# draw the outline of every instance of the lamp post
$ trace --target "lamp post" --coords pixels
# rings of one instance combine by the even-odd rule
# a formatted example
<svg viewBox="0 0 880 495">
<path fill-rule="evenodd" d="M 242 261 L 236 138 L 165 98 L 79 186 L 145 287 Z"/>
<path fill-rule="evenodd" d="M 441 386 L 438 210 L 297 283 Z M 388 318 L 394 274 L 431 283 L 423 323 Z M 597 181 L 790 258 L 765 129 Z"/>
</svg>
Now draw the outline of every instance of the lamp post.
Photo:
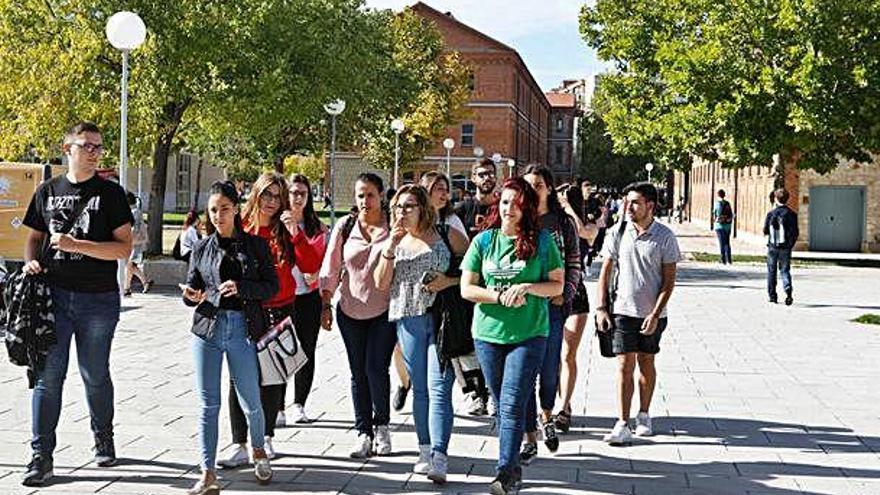
<svg viewBox="0 0 880 495">
<path fill-rule="evenodd" d="M 331 225 L 335 226 L 335 211 L 336 207 L 335 196 L 336 189 L 335 176 L 336 172 L 335 161 L 336 120 L 337 116 L 341 114 L 344 110 L 346 105 L 344 100 L 338 99 L 324 105 L 324 109 L 331 117 L 331 147 L 330 162 L 331 174 L 330 195 L 331 211 L 330 215 L 331 219 Z"/>
<path fill-rule="evenodd" d="M 119 154 L 119 181 L 124 190 L 128 190 L 127 177 L 128 160 L 127 145 L 128 88 L 129 56 L 130 52 L 140 46 L 145 39 L 146 33 L 145 24 L 137 14 L 126 11 L 121 11 L 114 14 L 108 19 L 105 29 L 106 37 L 111 45 L 122 52 L 123 64 L 121 83 L 121 120 Z M 121 296 L 123 295 L 124 287 L 126 260 L 118 260 L 117 279 Z"/>
<path fill-rule="evenodd" d="M 111 45 L 122 52 L 123 60 L 123 67 L 121 85 L 121 113 L 119 175 L 120 182 L 123 188 L 127 190 L 127 172 L 128 164 L 127 141 L 128 87 L 129 57 L 130 52 L 138 47 L 144 42 L 146 34 L 145 24 L 139 16 L 132 12 L 122 11 L 114 14 L 108 19 L 105 30 L 107 38 Z"/>
<path fill-rule="evenodd" d="M 655 166 L 651 163 L 649 162 L 645 164 L 645 169 L 647 173 L 647 178 L 649 183 L 651 180 L 651 172 Z"/>
<path fill-rule="evenodd" d="M 501 154 L 496 152 L 491 157 L 491 159 L 495 165 L 496 169 L 497 169 L 502 160 L 502 156 Z"/>
<path fill-rule="evenodd" d="M 484 151 L 482 147 L 478 146 L 477 146 L 473 148 L 473 153 L 476 159 L 479 160 L 484 156 Z"/>
<path fill-rule="evenodd" d="M 399 168 L 400 152 L 399 137 L 405 128 L 404 122 L 400 119 L 394 119 L 391 123 L 391 128 L 395 135 L 395 151 L 394 174 L 393 179 L 394 189 L 397 190 L 399 186 L 398 175 L 399 177 Z"/>
<path fill-rule="evenodd" d="M 515 166 L 516 164 L 514 159 L 508 159 L 507 163 L 509 170 L 509 177 L 507 178 L 512 178 L 515 170 Z"/>
<path fill-rule="evenodd" d="M 446 173 L 447 177 L 451 179 L 451 158 L 450 154 L 455 145 L 455 141 L 451 138 L 446 138 L 442 144 L 446 151 Z"/>
</svg>

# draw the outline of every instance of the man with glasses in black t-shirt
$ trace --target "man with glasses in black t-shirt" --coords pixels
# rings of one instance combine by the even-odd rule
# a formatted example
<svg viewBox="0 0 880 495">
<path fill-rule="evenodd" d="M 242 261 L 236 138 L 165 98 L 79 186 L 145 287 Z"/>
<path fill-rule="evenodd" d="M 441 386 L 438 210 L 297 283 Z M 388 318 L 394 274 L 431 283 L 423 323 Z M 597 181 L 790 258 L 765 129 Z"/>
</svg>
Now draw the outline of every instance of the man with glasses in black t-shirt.
<svg viewBox="0 0 880 495">
<path fill-rule="evenodd" d="M 117 463 L 113 439 L 114 391 L 109 368 L 109 357 L 112 340 L 120 313 L 120 295 L 117 279 L 117 260 L 129 258 L 133 219 L 122 186 L 102 179 L 96 173 L 103 150 L 102 134 L 94 123 L 80 122 L 69 129 L 64 138 L 62 149 L 68 160 L 68 172 L 42 183 L 32 197 L 23 224 L 30 228 L 25 250 L 25 271 L 30 274 L 43 273 L 51 291 L 57 343 L 50 345 L 44 368 L 38 371 L 32 401 L 32 458 L 23 477 L 23 485 L 40 486 L 53 474 L 53 452 L 56 446 L 56 429 L 61 411 L 62 389 L 67 370 L 71 340 L 75 339 L 80 373 L 84 382 L 95 442 L 95 463 L 103 468 Z"/>
</svg>

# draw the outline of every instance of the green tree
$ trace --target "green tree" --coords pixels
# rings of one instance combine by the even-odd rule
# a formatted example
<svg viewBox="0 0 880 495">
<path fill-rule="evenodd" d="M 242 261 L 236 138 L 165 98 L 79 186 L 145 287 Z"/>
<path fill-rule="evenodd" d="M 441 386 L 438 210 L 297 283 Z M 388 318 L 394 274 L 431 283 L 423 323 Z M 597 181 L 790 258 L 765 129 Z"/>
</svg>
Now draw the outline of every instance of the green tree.
<svg viewBox="0 0 880 495">
<path fill-rule="evenodd" d="M 582 8 L 581 31 L 588 43 L 597 50 L 601 59 L 614 61 L 617 71 L 603 80 L 610 110 L 603 114 L 617 151 L 633 153 L 653 153 L 662 164 L 686 168 L 691 155 L 718 161 L 727 166 L 767 165 L 778 152 L 785 161 L 826 173 L 835 167 L 839 157 L 868 161 L 867 151 L 880 149 L 880 42 L 873 27 L 880 23 L 880 3 L 875 1 L 781 0 L 776 2 L 688 0 L 638 0 L 627 2 L 597 0 L 594 5 Z"/>
<path fill-rule="evenodd" d="M 323 180 L 325 168 L 325 161 L 321 155 L 292 155 L 285 158 L 283 162 L 284 166 L 284 174 L 288 177 L 293 174 L 300 174 L 306 177 L 311 184 L 319 183 Z"/>
<path fill-rule="evenodd" d="M 612 139 L 607 130 L 607 126 L 601 116 L 594 112 L 590 112 L 581 119 L 577 138 L 579 142 L 578 171 L 578 176 L 589 178 L 592 183 L 600 187 L 620 190 L 629 183 L 646 179 L 644 168 L 644 164 L 652 161 L 652 157 L 622 154 L 614 151 Z M 660 177 L 659 173 L 655 173 L 655 177 Z"/>
</svg>

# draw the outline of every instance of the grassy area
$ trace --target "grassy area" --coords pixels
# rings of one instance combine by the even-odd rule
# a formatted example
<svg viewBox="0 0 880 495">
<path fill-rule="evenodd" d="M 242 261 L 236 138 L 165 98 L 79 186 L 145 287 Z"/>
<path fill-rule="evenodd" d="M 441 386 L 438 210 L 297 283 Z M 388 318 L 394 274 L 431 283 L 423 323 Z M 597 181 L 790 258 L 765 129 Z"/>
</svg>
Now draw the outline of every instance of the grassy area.
<svg viewBox="0 0 880 495">
<path fill-rule="evenodd" d="M 880 315 L 876 314 L 864 314 L 856 318 L 851 321 L 858 323 L 876 325 L 880 325 Z"/>
<path fill-rule="evenodd" d="M 766 264 L 766 256 L 758 255 L 733 255 L 733 263 L 758 264 Z M 701 262 L 714 263 L 720 263 L 720 255 L 711 253 L 698 252 L 690 254 L 695 261 Z M 798 259 L 791 259 L 791 265 L 795 267 L 811 267 L 828 265 L 832 263 L 822 261 L 804 260 Z"/>
</svg>

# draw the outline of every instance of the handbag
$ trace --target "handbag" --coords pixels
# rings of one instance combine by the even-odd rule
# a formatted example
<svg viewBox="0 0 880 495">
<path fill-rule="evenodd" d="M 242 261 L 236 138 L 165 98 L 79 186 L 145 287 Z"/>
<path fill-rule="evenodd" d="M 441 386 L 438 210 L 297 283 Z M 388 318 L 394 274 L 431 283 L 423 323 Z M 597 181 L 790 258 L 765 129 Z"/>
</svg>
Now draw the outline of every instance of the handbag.
<svg viewBox="0 0 880 495">
<path fill-rule="evenodd" d="M 265 334 L 256 342 L 257 354 L 260 370 L 262 386 L 285 384 L 290 377 L 305 365 L 308 359 L 297 338 L 293 321 L 289 315 L 285 318 L 271 326 Z"/>
<path fill-rule="evenodd" d="M 472 354 L 474 350 L 474 345 L 471 329 L 473 314 L 473 304 L 461 298 L 460 286 L 456 285 L 437 292 L 432 308 L 435 326 L 434 339 L 436 351 L 443 370 L 445 370 L 451 359 Z M 450 277 L 461 277 L 460 257 L 455 255 L 448 237 L 449 232 L 446 224 L 437 225 L 437 230 L 451 255 L 450 264 L 445 274 Z"/>
<path fill-rule="evenodd" d="M 613 350 L 613 340 L 615 325 L 615 318 L 613 312 L 609 311 L 609 315 L 611 324 L 607 331 L 600 331 L 598 321 L 598 313 L 596 314 L 595 319 L 596 335 L 599 342 L 599 348 L 601 356 L 611 358 L 616 356 Z M 617 282 L 619 274 L 619 261 L 615 263 L 613 276 L 608 288 L 608 295 L 606 299 L 609 309 L 613 309 L 614 302 L 617 292 Z M 619 254 L 620 243 L 626 227 L 627 223 L 625 219 L 621 219 L 618 229 L 618 234 L 614 242 L 615 250 Z"/>
</svg>

